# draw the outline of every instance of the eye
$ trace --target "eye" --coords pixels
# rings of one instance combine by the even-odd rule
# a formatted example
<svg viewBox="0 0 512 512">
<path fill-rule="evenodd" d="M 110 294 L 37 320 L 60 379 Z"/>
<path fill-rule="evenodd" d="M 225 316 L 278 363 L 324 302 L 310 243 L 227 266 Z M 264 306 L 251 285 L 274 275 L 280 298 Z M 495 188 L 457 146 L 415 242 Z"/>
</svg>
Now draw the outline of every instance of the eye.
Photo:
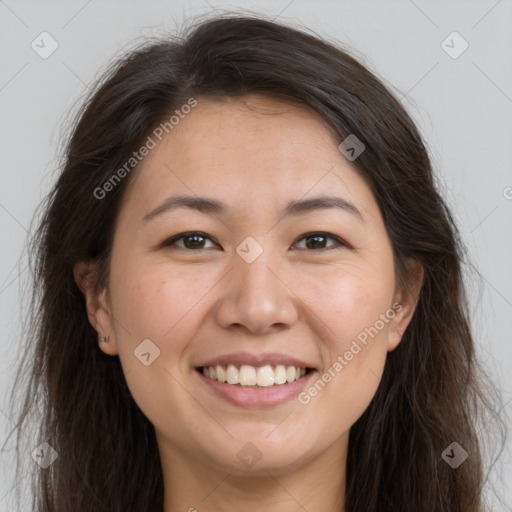
<svg viewBox="0 0 512 512">
<path fill-rule="evenodd" d="M 348 246 L 348 244 L 338 237 L 332 234 L 323 232 L 316 232 L 312 233 L 309 233 L 301 237 L 299 240 L 307 240 L 305 249 L 315 250 L 313 249 L 326 250 L 333 249 L 340 246 Z M 326 247 L 325 242 L 328 238 L 335 241 L 335 244 L 330 246 Z"/>
<path fill-rule="evenodd" d="M 175 246 L 181 249 L 196 250 L 203 250 L 209 248 L 204 245 L 209 240 L 213 242 L 211 237 L 202 232 L 187 232 L 180 233 L 163 242 L 162 247 L 168 247 Z M 328 250 L 343 246 L 348 247 L 349 245 L 337 236 L 329 233 L 321 232 L 314 232 L 303 235 L 299 240 L 306 240 L 306 246 L 299 249 L 318 250 Z M 332 239 L 336 243 L 326 246 L 326 240 Z M 296 243 L 294 247 L 298 247 Z"/>
<path fill-rule="evenodd" d="M 204 245 L 206 240 L 212 240 L 209 236 L 204 233 L 200 232 L 187 232 L 178 234 L 165 241 L 162 245 L 162 247 L 176 246 L 182 249 L 199 250 L 205 249 Z M 183 244 L 181 245 L 176 242 L 183 240 Z"/>
</svg>

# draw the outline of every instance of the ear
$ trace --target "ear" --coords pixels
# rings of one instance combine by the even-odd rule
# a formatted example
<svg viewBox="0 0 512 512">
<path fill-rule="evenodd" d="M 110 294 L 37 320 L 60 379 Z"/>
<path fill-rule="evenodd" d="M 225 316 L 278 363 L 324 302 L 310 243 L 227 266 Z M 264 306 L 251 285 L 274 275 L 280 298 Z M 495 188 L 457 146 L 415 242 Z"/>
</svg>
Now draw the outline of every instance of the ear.
<svg viewBox="0 0 512 512">
<path fill-rule="evenodd" d="M 113 318 L 111 314 L 107 299 L 107 289 L 98 290 L 94 280 L 95 271 L 94 262 L 78 262 L 74 267 L 73 271 L 75 281 L 84 295 L 86 303 L 86 310 L 89 321 L 97 332 L 99 336 L 106 337 L 107 341 L 98 342 L 101 350 L 108 355 L 114 355 L 118 354 L 118 350 L 113 327 Z"/>
<path fill-rule="evenodd" d="M 404 333 L 412 318 L 418 301 L 421 288 L 423 283 L 424 271 L 423 267 L 417 260 L 409 260 L 407 264 L 408 268 L 406 280 L 408 281 L 395 292 L 394 297 L 393 307 L 395 314 L 389 325 L 388 352 L 394 350 L 400 342 Z"/>
</svg>

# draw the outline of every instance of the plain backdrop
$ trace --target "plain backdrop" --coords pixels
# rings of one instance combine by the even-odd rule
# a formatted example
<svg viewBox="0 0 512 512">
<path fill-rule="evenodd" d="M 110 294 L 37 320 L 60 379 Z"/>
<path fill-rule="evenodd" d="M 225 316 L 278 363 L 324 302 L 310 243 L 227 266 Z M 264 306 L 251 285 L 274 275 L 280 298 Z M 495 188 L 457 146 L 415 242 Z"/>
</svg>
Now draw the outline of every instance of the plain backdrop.
<svg viewBox="0 0 512 512">
<path fill-rule="evenodd" d="M 218 2 L 214 0 L 130 1 L 94 0 L 66 1 L 28 1 L 0 0 L 0 313 L 0 444 L 14 424 L 7 400 L 19 356 L 20 334 L 24 320 L 20 307 L 27 270 L 23 249 L 35 209 L 58 174 L 57 152 L 70 111 L 105 65 L 138 40 L 175 31 L 186 17 L 227 10 L 260 12 L 311 29 L 321 36 L 354 49 L 366 65 L 394 89 L 419 126 L 430 151 L 442 192 L 452 209 L 475 270 L 481 274 L 480 282 L 468 273 L 474 327 L 479 356 L 503 392 L 503 412 L 512 413 L 512 273 L 510 269 L 512 257 L 512 0 L 450 1 L 412 0 L 378 1 L 290 0 Z M 492 510 L 512 510 L 512 462 L 510 442 L 495 470 L 494 484 L 504 503 L 494 502 Z M 0 511 L 10 511 L 15 487 L 13 468 L 14 440 L 10 439 L 0 461 Z M 45 59 L 43 53 L 58 44 L 57 49 Z"/>
</svg>

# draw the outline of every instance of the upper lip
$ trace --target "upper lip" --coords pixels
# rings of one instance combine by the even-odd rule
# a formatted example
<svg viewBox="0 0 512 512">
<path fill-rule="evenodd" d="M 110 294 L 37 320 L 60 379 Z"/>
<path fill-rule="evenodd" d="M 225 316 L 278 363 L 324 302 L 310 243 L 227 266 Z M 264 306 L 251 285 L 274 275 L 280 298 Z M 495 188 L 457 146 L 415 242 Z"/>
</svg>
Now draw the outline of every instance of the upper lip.
<svg viewBox="0 0 512 512">
<path fill-rule="evenodd" d="M 223 366 L 231 364 L 236 366 L 241 365 L 248 365 L 257 367 L 265 365 L 275 365 L 296 366 L 306 368 L 314 368 L 312 365 L 299 359 L 285 354 L 275 353 L 252 354 L 245 352 L 234 353 L 221 355 L 206 361 L 199 365 L 199 367 L 210 366 L 215 366 L 219 365 Z"/>
</svg>

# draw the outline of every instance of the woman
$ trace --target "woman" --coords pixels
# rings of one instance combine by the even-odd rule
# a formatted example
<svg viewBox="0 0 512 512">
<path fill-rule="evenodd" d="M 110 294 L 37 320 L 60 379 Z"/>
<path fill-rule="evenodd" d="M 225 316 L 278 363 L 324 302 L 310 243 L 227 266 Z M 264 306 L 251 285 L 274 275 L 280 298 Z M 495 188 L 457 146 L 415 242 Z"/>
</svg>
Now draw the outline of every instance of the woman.
<svg viewBox="0 0 512 512">
<path fill-rule="evenodd" d="M 477 374 L 461 270 L 462 246 L 449 211 L 435 187 L 427 151 L 411 118 L 380 81 L 346 52 L 306 33 L 263 19 L 236 16 L 215 18 L 197 25 L 184 38 L 148 44 L 113 65 L 95 89 L 76 120 L 61 174 L 48 200 L 35 243 L 37 285 L 30 381 L 20 428 L 37 406 L 42 410 L 38 469 L 34 511 L 114 511 L 244 510 L 375 511 L 481 511 L 484 476 L 476 424 L 481 408 L 490 408 Z"/>
</svg>

